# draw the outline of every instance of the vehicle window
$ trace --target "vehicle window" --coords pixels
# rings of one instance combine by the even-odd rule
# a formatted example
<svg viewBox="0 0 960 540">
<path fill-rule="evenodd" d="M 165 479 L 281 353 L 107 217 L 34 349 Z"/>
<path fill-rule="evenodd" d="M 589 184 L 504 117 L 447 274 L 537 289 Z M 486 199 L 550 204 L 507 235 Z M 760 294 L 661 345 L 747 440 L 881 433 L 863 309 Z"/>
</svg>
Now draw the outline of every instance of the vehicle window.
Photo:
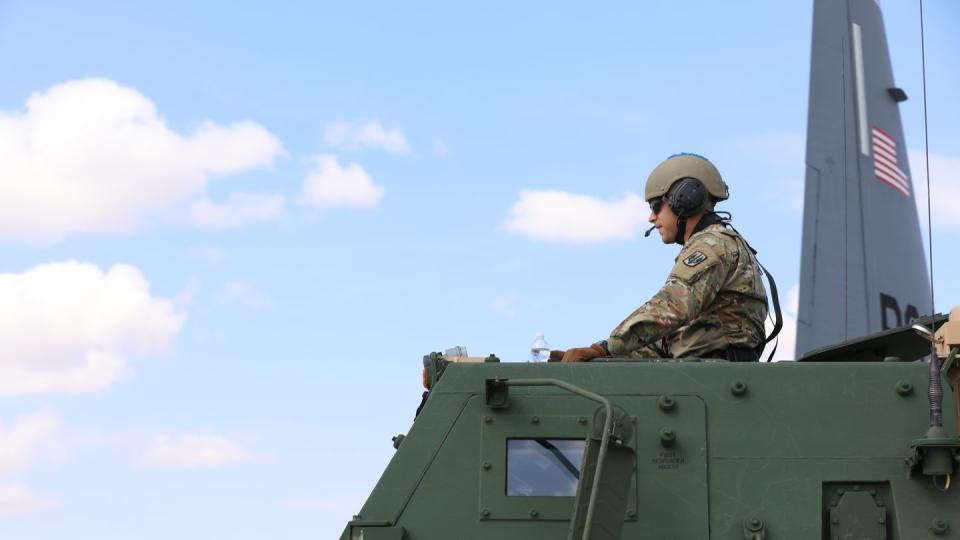
<svg viewBox="0 0 960 540">
<path fill-rule="evenodd" d="M 585 441 L 581 439 L 507 439 L 507 475 L 506 490 L 508 496 L 541 496 L 574 497 L 576 493 L 584 451 Z"/>
</svg>

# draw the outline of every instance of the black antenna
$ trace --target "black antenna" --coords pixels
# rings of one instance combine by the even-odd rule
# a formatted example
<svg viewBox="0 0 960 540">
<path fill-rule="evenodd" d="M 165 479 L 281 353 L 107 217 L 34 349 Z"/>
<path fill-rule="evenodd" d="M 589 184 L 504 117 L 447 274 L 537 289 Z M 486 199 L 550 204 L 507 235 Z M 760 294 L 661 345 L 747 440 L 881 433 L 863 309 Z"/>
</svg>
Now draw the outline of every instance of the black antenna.
<svg viewBox="0 0 960 540">
<path fill-rule="evenodd" d="M 935 313 L 934 293 L 933 254 L 932 219 L 931 192 L 930 189 L 931 185 L 930 178 L 929 153 L 928 119 L 927 108 L 927 90 L 925 70 L 925 47 L 923 13 L 923 0 L 920 1 L 921 60 L 922 64 L 922 83 L 925 153 L 925 158 L 927 193 L 928 221 L 928 236 L 931 312 Z M 935 348 L 933 343 L 931 343 L 931 355 L 936 356 Z"/>
<path fill-rule="evenodd" d="M 842 250 L 844 262 L 843 325 L 843 339 L 847 341 L 849 324 L 848 311 L 848 305 L 849 289 L 848 285 L 849 255 L 847 247 L 848 238 L 848 218 L 849 208 L 847 197 L 849 190 L 848 165 L 847 109 L 846 72 L 845 68 L 848 57 L 847 44 L 847 29 L 840 33 L 841 41 L 841 78 L 843 149 L 843 194 L 842 198 L 843 204 L 843 231 Z M 847 17 L 844 24 L 848 25 L 850 19 L 849 12 L 849 1 L 845 5 Z"/>
<path fill-rule="evenodd" d="M 933 248 L 930 182 L 928 125 L 926 80 L 925 71 L 925 55 L 923 13 L 923 1 L 920 0 L 921 57 L 922 65 L 922 78 L 926 174 L 928 218 L 929 269 L 930 277 L 931 311 L 935 313 L 933 271 Z M 929 370 L 930 376 L 928 391 L 928 399 L 930 403 L 930 427 L 935 428 L 942 428 L 942 402 L 943 392 L 940 377 L 940 363 L 936 351 L 936 340 L 930 339 L 931 351 Z"/>
</svg>

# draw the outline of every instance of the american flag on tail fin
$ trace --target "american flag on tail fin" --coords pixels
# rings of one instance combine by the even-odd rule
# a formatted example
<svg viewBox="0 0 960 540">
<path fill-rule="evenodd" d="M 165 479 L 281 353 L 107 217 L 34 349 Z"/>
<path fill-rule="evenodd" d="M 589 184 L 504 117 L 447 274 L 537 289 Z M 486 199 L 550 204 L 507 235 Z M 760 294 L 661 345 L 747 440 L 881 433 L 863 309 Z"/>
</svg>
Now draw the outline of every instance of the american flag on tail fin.
<svg viewBox="0 0 960 540">
<path fill-rule="evenodd" d="M 908 176 L 898 167 L 896 142 L 890 135 L 878 127 L 872 126 L 872 140 L 875 176 L 879 180 L 892 187 L 905 196 L 910 196 L 910 190 Z"/>
</svg>

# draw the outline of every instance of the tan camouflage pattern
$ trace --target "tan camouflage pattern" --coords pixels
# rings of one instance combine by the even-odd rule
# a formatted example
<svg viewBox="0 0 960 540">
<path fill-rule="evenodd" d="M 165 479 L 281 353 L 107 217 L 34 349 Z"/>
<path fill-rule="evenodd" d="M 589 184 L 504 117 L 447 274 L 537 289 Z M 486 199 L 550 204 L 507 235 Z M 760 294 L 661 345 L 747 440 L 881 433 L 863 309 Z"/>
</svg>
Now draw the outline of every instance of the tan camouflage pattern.
<svg viewBox="0 0 960 540">
<path fill-rule="evenodd" d="M 611 355 L 648 358 L 694 357 L 733 346 L 742 347 L 756 347 L 765 340 L 764 321 L 767 315 L 767 297 L 758 263 L 743 239 L 733 231 L 715 223 L 692 235 L 679 254 L 665 284 L 653 298 L 633 312 L 611 332 L 607 345 Z"/>
</svg>

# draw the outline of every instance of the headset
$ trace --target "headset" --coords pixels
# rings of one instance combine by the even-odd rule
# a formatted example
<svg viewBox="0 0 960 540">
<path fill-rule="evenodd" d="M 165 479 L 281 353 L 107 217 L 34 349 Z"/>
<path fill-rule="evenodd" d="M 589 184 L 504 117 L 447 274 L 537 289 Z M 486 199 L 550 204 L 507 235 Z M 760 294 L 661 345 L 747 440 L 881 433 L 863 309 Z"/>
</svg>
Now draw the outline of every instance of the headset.
<svg viewBox="0 0 960 540">
<path fill-rule="evenodd" d="M 704 184 L 699 179 L 691 177 L 685 177 L 675 182 L 674 186 L 670 188 L 664 198 L 667 203 L 675 214 L 680 218 L 686 218 L 696 214 L 706 209 L 710 202 L 710 196 Z"/>
<path fill-rule="evenodd" d="M 682 245 L 687 218 L 696 214 L 706 209 L 710 202 L 710 195 L 705 186 L 699 179 L 692 177 L 685 177 L 676 181 L 663 197 L 663 201 L 668 204 L 678 219 L 678 238 L 675 242 Z M 655 225 L 645 232 L 644 236 L 648 237 L 655 228 Z"/>
</svg>

